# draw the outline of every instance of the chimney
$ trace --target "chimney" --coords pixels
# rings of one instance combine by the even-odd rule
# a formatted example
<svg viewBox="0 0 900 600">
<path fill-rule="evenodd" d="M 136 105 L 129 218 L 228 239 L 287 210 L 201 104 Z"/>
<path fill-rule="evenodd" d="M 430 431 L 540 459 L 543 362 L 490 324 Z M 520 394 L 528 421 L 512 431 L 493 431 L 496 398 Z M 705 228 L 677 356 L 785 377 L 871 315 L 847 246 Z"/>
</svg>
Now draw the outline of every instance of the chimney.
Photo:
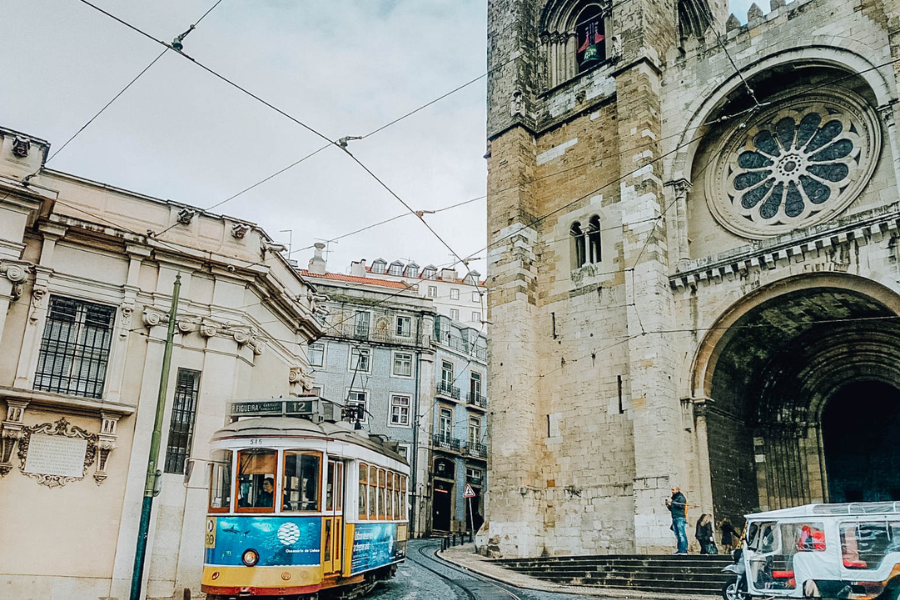
<svg viewBox="0 0 900 600">
<path fill-rule="evenodd" d="M 351 264 L 351 275 L 359 277 L 366 277 L 367 272 L 366 269 L 366 259 L 362 259 L 359 261 L 353 261 Z"/>
<path fill-rule="evenodd" d="M 318 242 L 314 244 L 315 250 L 315 254 L 308 264 L 308 269 L 311 274 L 322 275 L 326 274 L 326 261 L 322 254 L 325 247 L 325 243 Z"/>
<path fill-rule="evenodd" d="M 454 281 L 458 279 L 458 275 L 455 269 L 443 268 L 440 273 L 440 278 L 443 280 L 452 280 Z"/>
</svg>

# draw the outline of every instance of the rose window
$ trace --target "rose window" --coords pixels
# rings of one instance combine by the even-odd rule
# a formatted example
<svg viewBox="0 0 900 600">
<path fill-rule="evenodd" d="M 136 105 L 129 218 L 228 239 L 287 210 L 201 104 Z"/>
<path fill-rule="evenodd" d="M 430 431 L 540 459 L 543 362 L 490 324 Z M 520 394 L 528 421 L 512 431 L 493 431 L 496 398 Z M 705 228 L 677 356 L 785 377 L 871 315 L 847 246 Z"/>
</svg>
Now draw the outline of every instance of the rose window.
<svg viewBox="0 0 900 600">
<path fill-rule="evenodd" d="M 707 195 L 713 212 L 726 227 L 741 235 L 759 238 L 778 234 L 826 220 L 844 209 L 858 196 L 874 169 L 880 143 L 880 127 L 862 100 L 848 94 L 829 93 L 812 96 L 800 95 L 761 114 L 743 128 L 737 127 L 719 148 Z"/>
</svg>

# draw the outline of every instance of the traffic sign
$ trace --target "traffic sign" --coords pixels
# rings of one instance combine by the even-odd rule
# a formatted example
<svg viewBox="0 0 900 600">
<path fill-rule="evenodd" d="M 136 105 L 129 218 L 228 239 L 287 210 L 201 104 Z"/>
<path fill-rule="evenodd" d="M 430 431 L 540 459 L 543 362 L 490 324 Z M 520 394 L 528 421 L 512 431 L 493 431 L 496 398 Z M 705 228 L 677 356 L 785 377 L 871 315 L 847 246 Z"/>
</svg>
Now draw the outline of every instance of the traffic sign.
<svg viewBox="0 0 900 600">
<path fill-rule="evenodd" d="M 466 484 L 463 496 L 465 498 L 472 498 L 476 497 L 476 495 L 473 489 L 470 484 Z"/>
</svg>

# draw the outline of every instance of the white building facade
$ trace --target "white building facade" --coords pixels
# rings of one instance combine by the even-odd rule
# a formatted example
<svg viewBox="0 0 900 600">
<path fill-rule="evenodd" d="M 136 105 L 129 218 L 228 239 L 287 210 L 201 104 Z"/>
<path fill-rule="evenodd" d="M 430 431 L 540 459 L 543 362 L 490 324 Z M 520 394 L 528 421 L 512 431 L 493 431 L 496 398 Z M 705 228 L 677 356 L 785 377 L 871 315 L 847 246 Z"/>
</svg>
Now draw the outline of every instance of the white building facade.
<svg viewBox="0 0 900 600">
<path fill-rule="evenodd" d="M 205 472 L 211 434 L 225 424 L 226 404 L 232 400 L 309 393 L 313 384 L 305 346 L 322 333 L 313 288 L 288 265 L 263 231 L 251 224 L 42 168 L 50 144 L 18 132 L 0 129 L 0 405 L 3 417 L 0 452 L 0 597 L 51 600 L 123 598 L 129 595 L 143 491 L 174 281 L 179 274 L 182 282 L 163 427 L 160 494 L 154 501 L 143 590 L 148 598 L 183 598 L 186 590 L 199 596 L 207 499 Z M 197 465 L 192 481 L 185 483 L 183 473 L 188 460 Z"/>
</svg>

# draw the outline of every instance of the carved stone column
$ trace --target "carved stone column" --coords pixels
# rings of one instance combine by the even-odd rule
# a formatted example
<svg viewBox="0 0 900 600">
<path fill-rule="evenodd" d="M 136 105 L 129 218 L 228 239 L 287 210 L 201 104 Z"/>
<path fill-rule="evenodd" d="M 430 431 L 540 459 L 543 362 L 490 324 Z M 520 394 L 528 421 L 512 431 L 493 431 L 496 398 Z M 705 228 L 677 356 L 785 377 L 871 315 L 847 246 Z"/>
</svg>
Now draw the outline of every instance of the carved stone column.
<svg viewBox="0 0 900 600">
<path fill-rule="evenodd" d="M 707 422 L 707 413 L 712 400 L 705 398 L 692 398 L 699 465 L 700 498 L 701 512 L 714 516 L 709 449 Z"/>
<path fill-rule="evenodd" d="M 895 113 L 897 102 L 893 100 L 891 103 L 877 107 L 877 110 L 887 129 L 887 133 L 893 157 L 892 165 L 896 182 L 900 185 L 900 140 L 897 133 Z"/>
<path fill-rule="evenodd" d="M 677 265 L 679 270 L 685 269 L 690 260 L 689 239 L 689 228 L 687 214 L 687 197 L 692 186 L 691 182 L 685 179 L 680 179 L 666 183 L 673 188 L 675 196 L 676 220 L 676 229 L 675 227 L 676 241 Z"/>
<path fill-rule="evenodd" d="M 0 261 L 0 304 L 0 339 L 2 339 L 5 326 L 5 322 L 9 308 L 10 303 L 18 300 L 21 296 L 23 292 L 23 288 L 28 276 L 29 264 L 24 262 Z"/>
<path fill-rule="evenodd" d="M 97 448 L 96 469 L 93 477 L 99 486 L 107 478 L 106 467 L 110 453 L 117 447 L 116 442 L 117 438 L 116 431 L 117 423 L 121 415 L 101 412 L 101 430 L 98 435 Z"/>
<path fill-rule="evenodd" d="M 17 443 L 21 437 L 24 426 L 24 415 L 28 402 L 18 400 L 6 399 L 7 407 L 7 414 L 5 419 L 0 427 L 0 476 L 5 476 L 12 468 L 11 459 Z"/>
</svg>

